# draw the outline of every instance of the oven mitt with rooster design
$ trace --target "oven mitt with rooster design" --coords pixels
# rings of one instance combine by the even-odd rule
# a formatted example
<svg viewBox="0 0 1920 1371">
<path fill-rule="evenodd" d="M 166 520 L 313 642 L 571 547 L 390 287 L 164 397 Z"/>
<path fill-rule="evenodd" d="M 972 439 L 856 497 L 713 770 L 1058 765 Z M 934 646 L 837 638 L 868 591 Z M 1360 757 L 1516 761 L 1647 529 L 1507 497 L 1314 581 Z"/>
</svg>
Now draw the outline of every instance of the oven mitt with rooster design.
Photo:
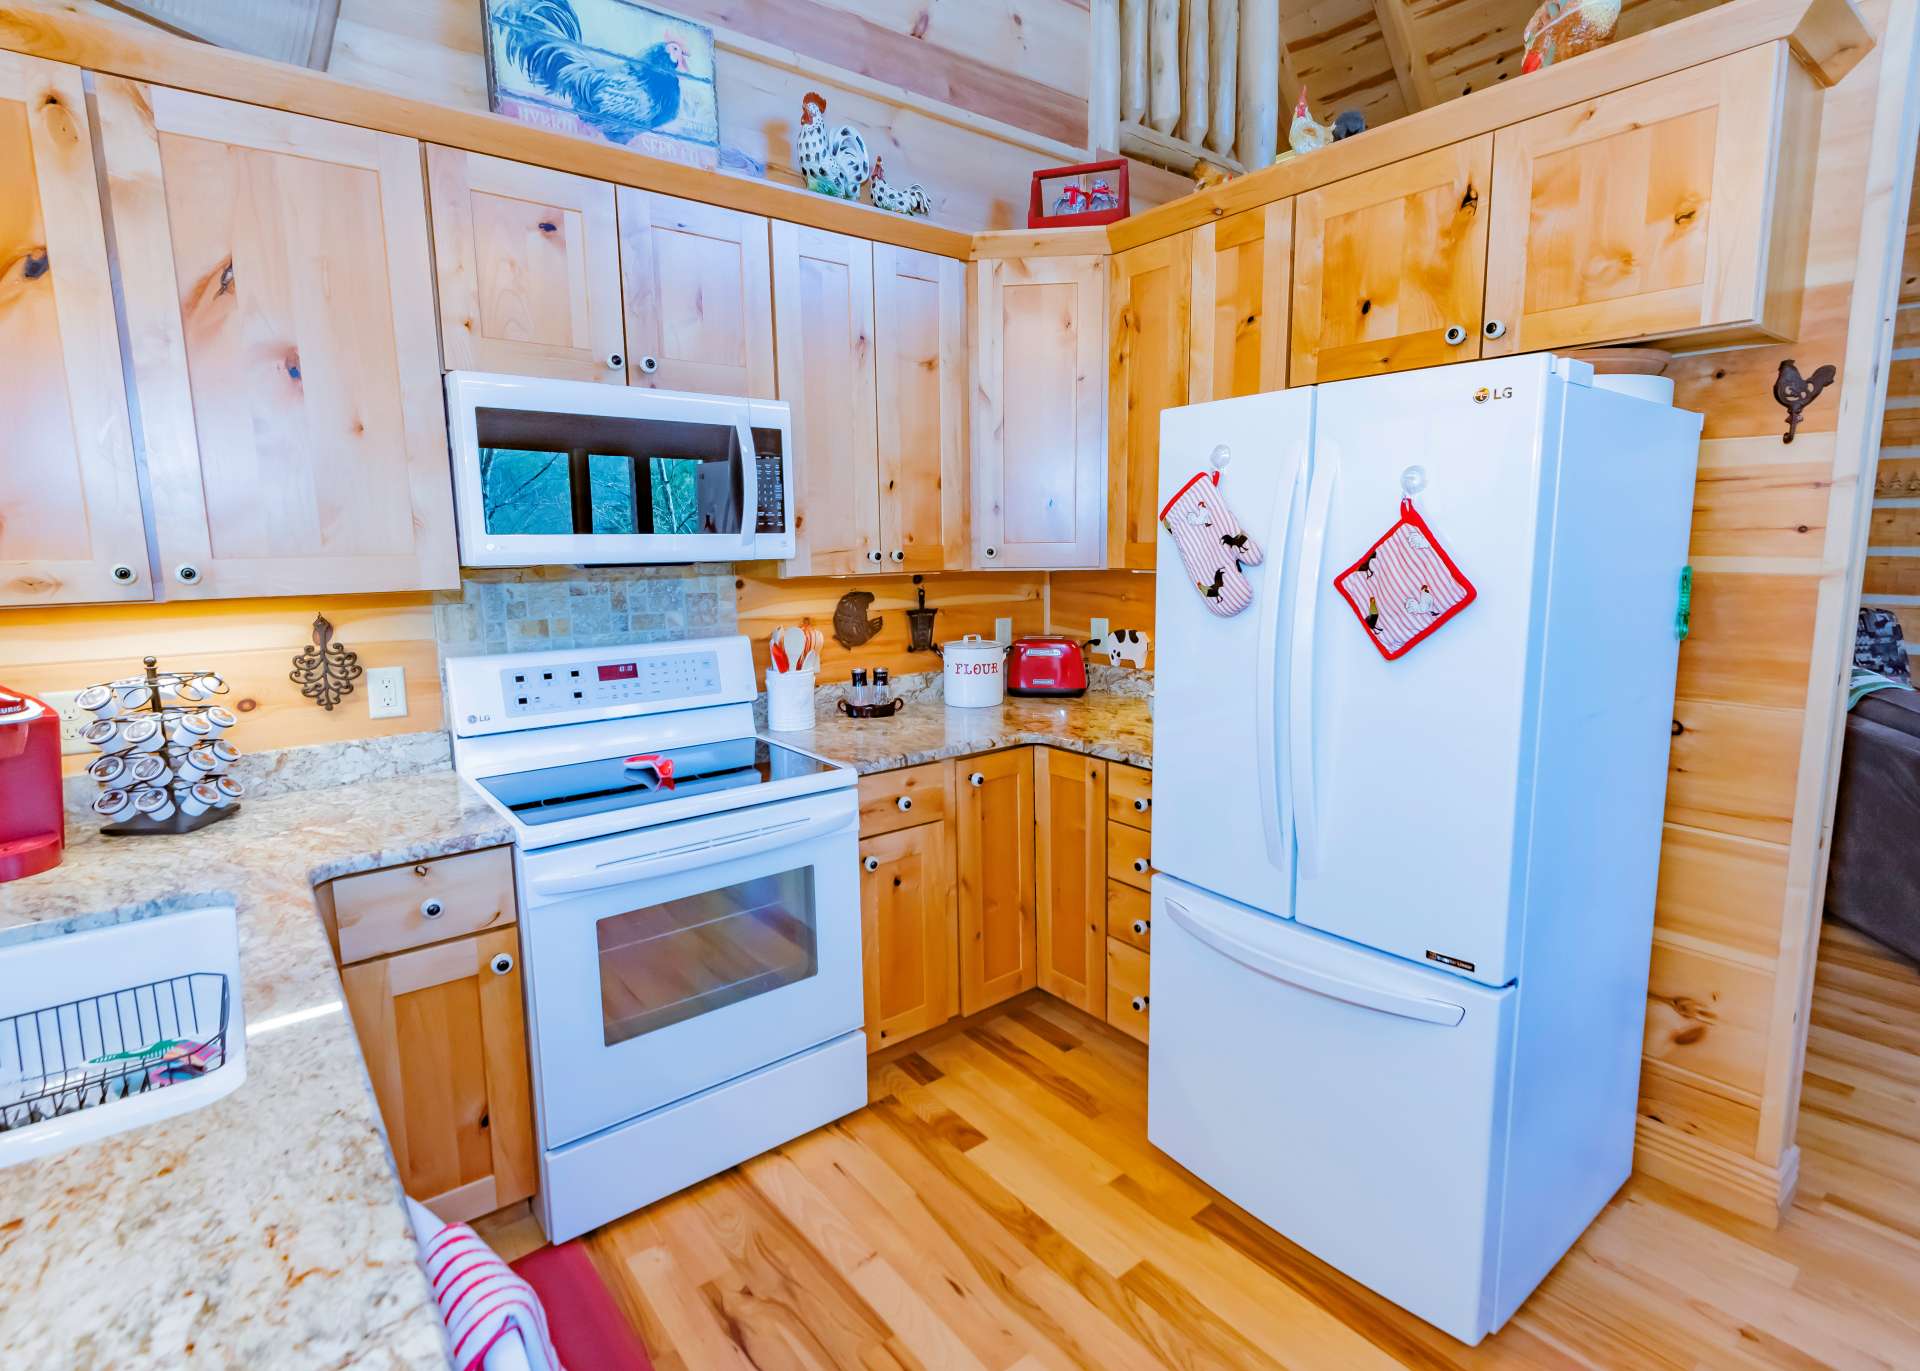
<svg viewBox="0 0 1920 1371">
<path fill-rule="evenodd" d="M 1218 487 L 1219 471 L 1198 472 L 1170 499 L 1160 512 L 1160 522 L 1177 544 L 1186 573 L 1210 611 L 1224 618 L 1237 614 L 1252 604 L 1253 588 L 1241 568 L 1261 563 L 1264 554 L 1256 542 L 1245 532 Z"/>
</svg>

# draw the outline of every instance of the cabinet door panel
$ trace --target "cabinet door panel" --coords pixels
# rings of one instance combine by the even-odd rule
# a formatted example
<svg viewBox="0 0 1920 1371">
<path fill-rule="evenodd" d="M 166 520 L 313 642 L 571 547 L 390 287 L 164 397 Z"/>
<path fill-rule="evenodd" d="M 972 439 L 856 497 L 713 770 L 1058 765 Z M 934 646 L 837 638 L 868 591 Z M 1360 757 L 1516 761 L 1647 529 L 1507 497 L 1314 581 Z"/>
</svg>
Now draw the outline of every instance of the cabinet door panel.
<svg viewBox="0 0 1920 1371">
<path fill-rule="evenodd" d="M 1099 255 L 993 260 L 977 263 L 972 317 L 975 383 L 972 419 L 974 565 L 981 568 L 1045 569 L 1101 566 L 1106 552 L 1105 408 L 1101 393 L 1105 378 L 1105 259 Z"/>
<path fill-rule="evenodd" d="M 943 1023 L 952 1016 L 958 999 L 957 929 L 949 829 L 945 823 L 931 823 L 862 840 L 861 846 L 865 1020 L 870 1053 Z"/>
<path fill-rule="evenodd" d="M 961 944 L 960 965 L 961 1013 L 973 1013 L 1037 985 L 1034 898 L 1033 750 L 1020 748 L 956 762 L 955 813 Z"/>
<path fill-rule="evenodd" d="M 1037 982 L 1040 988 L 1091 1014 L 1103 1015 L 1105 1003 L 1107 763 L 1049 747 L 1036 750 L 1034 784 L 1036 818 L 1037 946 Z"/>
<path fill-rule="evenodd" d="M 1487 237 L 1486 199 L 1490 180 L 1493 135 L 1485 135 L 1343 180 L 1297 196 L 1290 375 L 1294 386 L 1471 359 L 1479 356 Z M 1448 329 L 1458 329 L 1457 342 L 1448 342 Z"/>
<path fill-rule="evenodd" d="M 762 217 L 621 186 L 618 201 L 630 383 L 641 386 L 768 399 L 776 398 L 773 293 L 768 221 Z"/>
<path fill-rule="evenodd" d="M 967 384 L 965 265 L 957 260 L 878 243 L 874 252 L 880 534 L 889 569 L 913 573 L 965 568 L 965 417 Z"/>
<path fill-rule="evenodd" d="M 341 978 L 404 1189 L 448 1222 L 469 1219 L 527 1198 L 537 1187 L 516 929 L 508 928 L 342 968 Z M 508 970 L 493 969 L 504 957 Z"/>
<path fill-rule="evenodd" d="M 85 98 L 78 69 L 0 51 L 0 358 L 0 404 L 9 452 L 33 454 L 33 460 L 0 459 L 0 605 L 151 599 L 152 594 Z M 115 578 L 114 567 L 127 567 L 127 578 Z"/>
<path fill-rule="evenodd" d="M 490 371 L 617 383 L 624 380 L 622 327 L 620 266 L 612 185 L 561 172 L 439 146 L 426 148 L 443 344 L 447 369 Z"/>
<path fill-rule="evenodd" d="M 873 262 L 870 242 L 778 221 L 772 225 L 779 392 L 791 407 L 795 454 L 796 556 L 785 565 L 789 575 L 839 575 L 883 569 L 879 523 L 879 488 L 873 330 Z"/>
<path fill-rule="evenodd" d="M 1193 252 L 1191 349 L 1189 403 L 1199 403 L 1285 388 L 1294 204 L 1290 197 L 1195 229 Z"/>
<path fill-rule="evenodd" d="M 1781 140 L 1811 138 L 1819 114 L 1793 98 L 1809 79 L 1778 44 L 1743 52 L 1499 130 L 1495 144 L 1487 318 L 1505 326 L 1483 349 L 1489 355 L 1748 327 L 1754 336 L 1790 336 L 1797 319 L 1797 298 L 1769 301 L 1770 266 L 1804 261 L 1807 195 L 1775 174 Z"/>
<path fill-rule="evenodd" d="M 1157 536 L 1157 486 L 1161 409 L 1186 404 L 1189 390 L 1189 337 L 1193 239 L 1184 233 L 1122 252 L 1110 259 L 1108 317 L 1112 337 L 1108 381 L 1108 566 L 1151 569 L 1155 563 Z"/>
<path fill-rule="evenodd" d="M 445 588 L 458 580 L 419 146 L 413 140 L 102 76 L 98 104 L 160 553 L 168 596 L 201 598 Z"/>
</svg>

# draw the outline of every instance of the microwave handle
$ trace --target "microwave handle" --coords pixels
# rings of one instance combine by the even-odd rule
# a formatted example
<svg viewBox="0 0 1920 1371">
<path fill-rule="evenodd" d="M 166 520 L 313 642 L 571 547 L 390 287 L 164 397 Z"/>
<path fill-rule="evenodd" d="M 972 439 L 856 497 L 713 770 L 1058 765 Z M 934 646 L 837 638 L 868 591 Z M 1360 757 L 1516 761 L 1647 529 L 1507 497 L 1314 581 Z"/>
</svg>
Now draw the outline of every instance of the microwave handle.
<svg viewBox="0 0 1920 1371">
<path fill-rule="evenodd" d="M 563 875 L 536 878 L 529 881 L 529 893 L 543 898 L 585 893 L 731 861 L 794 845 L 850 826 L 849 817 L 843 814 L 761 828 L 724 838 L 691 850 L 630 858 Z"/>
<path fill-rule="evenodd" d="M 754 449 L 749 414 L 735 420 L 739 441 L 743 523 L 740 535 L 740 550 L 743 557 L 750 559 L 753 552 L 759 523 L 757 456 Z"/>
</svg>

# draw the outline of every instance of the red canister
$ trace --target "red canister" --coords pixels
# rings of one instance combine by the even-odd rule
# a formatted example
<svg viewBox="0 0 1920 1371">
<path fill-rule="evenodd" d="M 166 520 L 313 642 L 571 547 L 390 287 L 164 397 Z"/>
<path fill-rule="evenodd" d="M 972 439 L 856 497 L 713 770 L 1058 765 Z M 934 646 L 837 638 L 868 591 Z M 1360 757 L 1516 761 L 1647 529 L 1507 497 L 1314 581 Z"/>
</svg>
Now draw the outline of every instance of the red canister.
<svg viewBox="0 0 1920 1371">
<path fill-rule="evenodd" d="M 32 875 L 60 864 L 64 843 L 64 812 L 60 761 L 59 720 L 57 714 L 38 699 L 0 687 L 0 882 Z"/>
</svg>

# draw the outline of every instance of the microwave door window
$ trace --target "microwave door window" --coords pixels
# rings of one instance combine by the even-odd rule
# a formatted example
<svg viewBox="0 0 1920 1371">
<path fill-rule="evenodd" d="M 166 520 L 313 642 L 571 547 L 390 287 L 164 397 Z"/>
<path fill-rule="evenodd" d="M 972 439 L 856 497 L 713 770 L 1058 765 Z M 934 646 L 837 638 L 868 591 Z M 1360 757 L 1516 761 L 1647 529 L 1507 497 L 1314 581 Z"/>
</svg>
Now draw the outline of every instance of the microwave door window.
<svg viewBox="0 0 1920 1371">
<path fill-rule="evenodd" d="M 563 452 L 500 448 L 482 448 L 479 457 L 484 525 L 490 535 L 528 535 L 571 534 L 574 530 L 570 454 Z"/>
</svg>

